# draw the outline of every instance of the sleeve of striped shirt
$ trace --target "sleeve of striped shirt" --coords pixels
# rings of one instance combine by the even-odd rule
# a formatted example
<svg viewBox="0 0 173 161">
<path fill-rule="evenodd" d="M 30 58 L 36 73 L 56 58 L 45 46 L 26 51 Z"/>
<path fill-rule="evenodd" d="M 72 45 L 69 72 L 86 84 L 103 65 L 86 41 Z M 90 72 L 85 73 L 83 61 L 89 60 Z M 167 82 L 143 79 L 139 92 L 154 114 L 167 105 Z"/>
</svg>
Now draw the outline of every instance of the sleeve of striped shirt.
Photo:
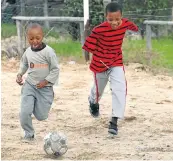
<svg viewBox="0 0 173 161">
<path fill-rule="evenodd" d="M 128 25 L 127 30 L 136 31 L 137 33 L 138 29 L 138 28 L 133 22 L 129 21 L 127 23 Z"/>
<path fill-rule="evenodd" d="M 86 39 L 84 44 L 82 48 L 87 51 L 93 53 L 94 52 L 96 48 L 97 40 L 99 37 L 99 35 L 95 29 L 96 28 L 94 28 L 91 33 Z"/>
</svg>

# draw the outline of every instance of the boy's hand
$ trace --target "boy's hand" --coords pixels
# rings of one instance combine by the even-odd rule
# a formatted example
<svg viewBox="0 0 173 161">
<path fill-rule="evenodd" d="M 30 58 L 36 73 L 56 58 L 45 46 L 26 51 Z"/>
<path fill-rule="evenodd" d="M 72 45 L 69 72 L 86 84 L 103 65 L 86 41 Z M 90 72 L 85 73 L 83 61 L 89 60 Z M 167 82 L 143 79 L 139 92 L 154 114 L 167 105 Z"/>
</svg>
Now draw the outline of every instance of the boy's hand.
<svg viewBox="0 0 173 161">
<path fill-rule="evenodd" d="M 36 86 L 37 88 L 41 88 L 45 87 L 48 83 L 48 81 L 46 80 L 42 80 L 44 81 L 40 81 Z"/>
<path fill-rule="evenodd" d="M 18 74 L 16 80 L 16 81 L 19 85 L 23 85 L 22 81 L 23 83 L 22 75 Z"/>
</svg>

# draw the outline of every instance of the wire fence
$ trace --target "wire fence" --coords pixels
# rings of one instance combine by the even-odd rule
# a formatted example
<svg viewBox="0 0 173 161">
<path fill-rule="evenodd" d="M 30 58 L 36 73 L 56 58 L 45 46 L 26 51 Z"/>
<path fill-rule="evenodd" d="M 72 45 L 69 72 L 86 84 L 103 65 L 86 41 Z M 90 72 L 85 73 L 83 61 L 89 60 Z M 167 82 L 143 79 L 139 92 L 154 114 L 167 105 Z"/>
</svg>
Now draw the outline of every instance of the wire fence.
<svg viewBox="0 0 173 161">
<path fill-rule="evenodd" d="M 11 35 L 16 35 L 14 28 L 15 22 L 16 21 L 11 18 L 14 16 L 29 16 L 27 17 L 34 16 L 41 16 L 45 15 L 44 11 L 45 9 L 43 5 L 39 4 L 35 5 L 25 6 L 25 10 L 21 11 L 21 5 L 12 4 L 7 6 L 5 10 L 1 10 L 2 30 L 2 38 L 7 38 Z M 146 10 L 128 11 L 124 11 L 123 16 L 128 18 L 136 23 L 141 29 L 145 31 L 145 25 L 143 24 L 144 20 L 158 20 L 171 21 L 173 20 L 172 9 L 173 8 L 163 8 L 161 9 Z M 83 11 L 84 10 L 80 9 L 84 7 L 80 7 L 79 9 L 75 9 L 75 13 L 73 8 L 66 7 L 65 5 L 59 5 L 59 7 L 49 7 L 48 5 L 47 11 L 47 15 L 50 16 L 61 16 L 66 17 L 64 16 L 77 17 L 83 17 Z M 47 23 L 45 22 L 40 25 L 48 26 L 60 29 L 61 28 L 70 30 L 71 34 L 73 34 L 73 39 L 77 41 L 78 34 L 79 35 L 77 31 L 79 30 L 79 24 L 73 23 L 69 24 L 71 25 L 66 25 L 65 23 L 60 26 L 59 25 L 56 27 L 54 22 L 49 22 Z M 92 28 L 93 27 L 97 24 L 98 24 L 104 21 L 104 10 L 101 11 L 96 13 L 95 11 L 90 10 L 90 16 L 91 24 L 93 24 Z M 95 17 L 91 17 L 94 13 Z M 4 28 L 8 28 L 5 31 Z"/>
<path fill-rule="evenodd" d="M 128 32 L 124 41 L 123 49 L 124 51 L 124 60 L 126 63 L 131 62 L 137 62 L 141 63 L 146 64 L 148 60 L 148 57 L 145 38 L 146 26 L 143 24 L 144 20 L 158 20 L 171 21 L 173 20 L 172 13 L 172 8 L 161 8 L 163 9 L 158 9 L 142 11 L 124 11 L 123 16 L 128 18 L 133 21 L 139 26 L 140 30 L 138 33 Z M 44 22 L 38 21 L 34 21 L 42 25 L 45 33 L 44 42 L 45 42 L 56 50 L 57 54 L 64 56 L 82 57 L 81 42 L 81 37 L 80 24 L 75 22 L 71 22 L 45 21 Z M 151 28 L 152 44 L 153 48 L 150 54 L 152 61 L 152 65 L 156 66 L 160 66 L 173 69 L 173 27 L 166 25 L 152 25 Z M 17 31 L 15 21 L 11 17 L 21 15 L 21 9 L 20 5 L 8 5 L 5 10 L 3 10 L 1 15 L 2 21 L 2 50 L 8 57 L 17 56 L 19 53 L 17 45 Z M 47 12 L 49 16 L 64 16 L 78 17 L 76 16 L 83 17 L 83 10 L 75 8 L 76 13 L 73 13 L 74 9 L 61 5 L 58 7 L 53 7 L 48 6 Z M 43 5 L 25 6 L 24 15 L 27 16 L 42 16 L 45 14 Z M 99 23 L 104 21 L 104 9 L 100 12 L 95 13 L 96 15 L 91 21 Z M 26 35 L 25 31 L 24 33 L 23 38 L 23 47 L 25 50 L 28 46 Z M 23 21 L 22 26 L 23 32 L 26 29 L 27 25 L 33 21 Z M 90 15 L 94 14 L 94 11 L 90 10 Z M 93 26 L 89 29 L 91 30 Z"/>
</svg>

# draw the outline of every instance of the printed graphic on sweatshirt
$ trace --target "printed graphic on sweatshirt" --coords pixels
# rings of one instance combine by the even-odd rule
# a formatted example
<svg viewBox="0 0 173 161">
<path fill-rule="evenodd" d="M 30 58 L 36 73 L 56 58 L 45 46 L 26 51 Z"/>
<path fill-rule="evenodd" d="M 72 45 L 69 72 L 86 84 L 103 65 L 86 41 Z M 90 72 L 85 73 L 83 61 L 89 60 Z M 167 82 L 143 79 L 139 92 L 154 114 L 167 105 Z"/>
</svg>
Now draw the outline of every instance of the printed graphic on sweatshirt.
<svg viewBox="0 0 173 161">
<path fill-rule="evenodd" d="M 30 68 L 48 68 L 48 64 L 34 64 L 32 61 L 30 64 Z"/>
</svg>

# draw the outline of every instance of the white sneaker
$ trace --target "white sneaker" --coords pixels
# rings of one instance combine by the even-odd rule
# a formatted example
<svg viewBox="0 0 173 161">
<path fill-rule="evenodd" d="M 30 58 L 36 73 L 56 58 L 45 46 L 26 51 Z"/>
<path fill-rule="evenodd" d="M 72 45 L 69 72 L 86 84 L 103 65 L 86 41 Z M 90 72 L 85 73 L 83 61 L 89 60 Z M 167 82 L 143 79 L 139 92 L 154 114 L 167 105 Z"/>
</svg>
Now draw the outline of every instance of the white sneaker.
<svg viewBox="0 0 173 161">
<path fill-rule="evenodd" d="M 25 135 L 22 139 L 22 142 L 27 143 L 29 143 L 35 141 L 34 134 L 32 137 L 27 137 Z"/>
</svg>

